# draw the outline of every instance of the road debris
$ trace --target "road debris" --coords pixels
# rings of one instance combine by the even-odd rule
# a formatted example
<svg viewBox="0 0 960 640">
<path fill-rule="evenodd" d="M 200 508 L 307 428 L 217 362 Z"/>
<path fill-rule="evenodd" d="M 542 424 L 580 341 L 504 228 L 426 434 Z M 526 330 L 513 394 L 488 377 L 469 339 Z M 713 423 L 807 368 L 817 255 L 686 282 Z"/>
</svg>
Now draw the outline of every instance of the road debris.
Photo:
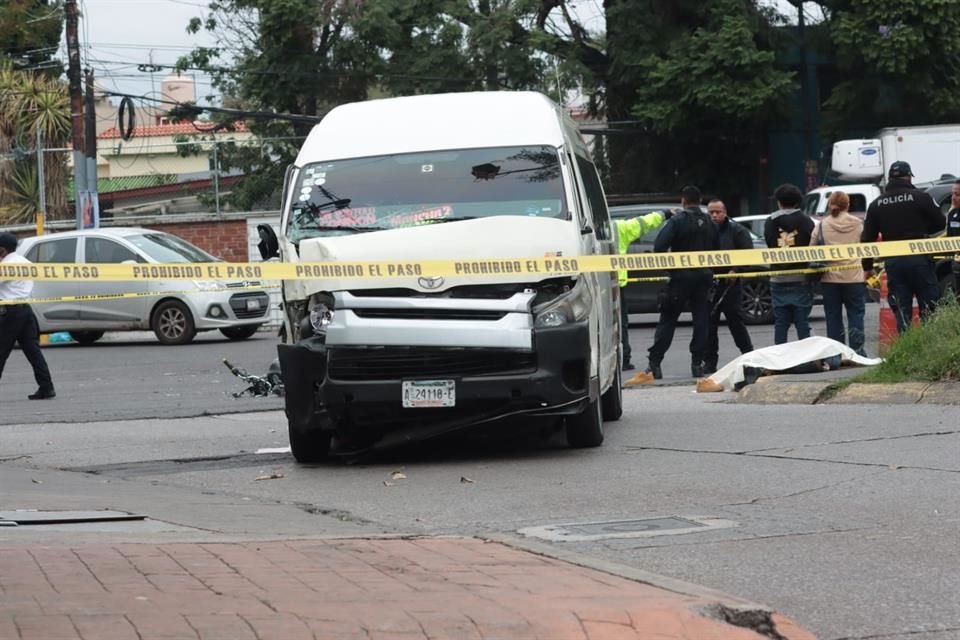
<svg viewBox="0 0 960 640">
<path fill-rule="evenodd" d="M 281 473 L 275 472 L 273 473 L 261 474 L 255 478 L 255 481 L 259 481 L 277 479 L 281 479 L 285 477 L 285 475 Z"/>
<path fill-rule="evenodd" d="M 399 471 L 395 471 L 391 473 L 391 479 L 394 480 L 406 479 L 407 477 L 405 474 Z"/>
<path fill-rule="evenodd" d="M 272 362 L 265 376 L 258 376 L 250 374 L 245 370 L 235 366 L 226 359 L 222 359 L 224 364 L 234 376 L 239 378 L 250 386 L 241 391 L 232 393 L 233 398 L 239 398 L 248 394 L 253 397 L 268 397 L 272 395 L 284 396 L 284 386 L 280 377 L 278 361 Z"/>
<path fill-rule="evenodd" d="M 474 480 L 471 479 L 465 476 L 461 476 L 460 481 L 460 483 L 465 483 L 463 484 L 470 483 L 474 483 Z"/>
</svg>

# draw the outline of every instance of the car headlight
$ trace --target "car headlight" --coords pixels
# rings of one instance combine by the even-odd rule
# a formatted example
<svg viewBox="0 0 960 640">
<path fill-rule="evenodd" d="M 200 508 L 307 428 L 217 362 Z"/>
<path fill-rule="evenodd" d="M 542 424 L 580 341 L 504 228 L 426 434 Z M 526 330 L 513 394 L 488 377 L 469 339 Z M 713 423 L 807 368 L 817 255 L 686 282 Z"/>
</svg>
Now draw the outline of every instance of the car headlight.
<svg viewBox="0 0 960 640">
<path fill-rule="evenodd" d="M 208 291 L 220 291 L 226 289 L 225 285 L 221 282 L 216 280 L 195 280 L 194 283 L 198 289 Z"/>
<path fill-rule="evenodd" d="M 309 318 L 311 327 L 315 334 L 325 333 L 326 329 L 332 322 L 335 314 L 334 303 L 332 297 L 326 296 L 321 296 L 314 299 L 314 303 L 309 310 Z"/>
<path fill-rule="evenodd" d="M 539 328 L 554 327 L 562 326 L 566 324 L 580 321 L 588 317 L 592 302 L 592 297 L 584 278 L 579 278 L 573 288 L 557 297 L 534 308 L 533 313 L 535 318 L 534 325 Z"/>
</svg>

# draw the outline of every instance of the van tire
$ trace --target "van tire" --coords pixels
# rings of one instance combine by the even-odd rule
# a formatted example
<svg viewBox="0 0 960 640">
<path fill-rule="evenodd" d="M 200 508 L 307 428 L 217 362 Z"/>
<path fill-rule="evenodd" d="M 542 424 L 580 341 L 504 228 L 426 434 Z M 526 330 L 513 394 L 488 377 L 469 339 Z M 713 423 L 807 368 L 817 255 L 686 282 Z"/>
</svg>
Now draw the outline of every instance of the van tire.
<svg viewBox="0 0 960 640">
<path fill-rule="evenodd" d="M 569 446 L 575 448 L 584 448 L 600 446 L 604 439 L 601 399 L 597 399 L 589 402 L 584 410 L 579 414 L 566 417 L 566 437 Z"/>
<path fill-rule="evenodd" d="M 72 339 L 77 343 L 83 346 L 88 346 L 93 344 L 98 340 L 103 337 L 105 331 L 96 331 L 91 330 L 87 331 L 70 331 L 69 333 Z"/>
<path fill-rule="evenodd" d="M 611 422 L 618 421 L 621 417 L 623 412 L 622 403 L 622 368 L 618 358 L 614 380 L 609 389 L 603 394 L 601 399 L 602 417 L 604 421 Z"/>
<path fill-rule="evenodd" d="M 323 431 L 319 429 L 303 430 L 297 429 L 288 422 L 288 432 L 292 455 L 299 464 L 309 464 L 322 462 L 327 459 L 331 445 L 332 433 Z"/>
<path fill-rule="evenodd" d="M 170 345 L 181 345 L 190 343 L 196 335 L 195 323 L 189 308 L 183 303 L 177 300 L 166 300 L 158 305 L 153 313 L 151 327 L 161 344 Z"/>
</svg>

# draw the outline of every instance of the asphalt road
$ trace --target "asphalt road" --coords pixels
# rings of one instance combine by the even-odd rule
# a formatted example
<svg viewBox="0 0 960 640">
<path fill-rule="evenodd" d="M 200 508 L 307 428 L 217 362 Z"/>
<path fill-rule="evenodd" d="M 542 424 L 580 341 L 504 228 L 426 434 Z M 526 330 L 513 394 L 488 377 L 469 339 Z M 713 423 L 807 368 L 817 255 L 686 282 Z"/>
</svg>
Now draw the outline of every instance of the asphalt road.
<svg viewBox="0 0 960 640">
<path fill-rule="evenodd" d="M 232 394 L 243 390 L 246 386 L 229 372 L 221 361 L 225 358 L 252 374 L 263 375 L 276 355 L 277 336 L 273 332 L 264 331 L 245 341 L 231 342 L 217 332 L 200 333 L 193 344 L 182 346 L 165 346 L 158 343 L 150 332 L 110 333 L 101 341 L 88 347 L 73 344 L 50 344 L 43 350 L 52 370 L 58 397 L 52 401 L 34 402 L 25 398 L 36 389 L 28 363 L 18 351 L 12 353 L 0 382 L 0 424 L 51 422 L 71 422 L 162 417 L 185 417 L 283 408 L 281 398 L 233 398 Z M 673 344 L 664 361 L 664 384 L 683 384 L 690 381 L 689 343 L 691 335 L 689 317 L 686 313 L 681 319 Z M 639 371 L 645 367 L 647 350 L 652 343 L 657 315 L 631 315 L 631 343 L 634 353 L 633 360 Z M 866 327 L 868 353 L 876 354 L 878 306 L 872 304 L 867 307 Z M 754 346 L 761 347 L 773 344 L 773 325 L 750 327 Z M 739 355 L 726 328 L 720 327 L 721 364 Z M 826 335 L 822 308 L 814 307 L 812 325 L 815 335 Z"/>
<path fill-rule="evenodd" d="M 144 336 L 117 336 L 97 346 L 53 345 L 45 350 L 57 376 L 58 398 L 40 403 L 24 399 L 32 387 L 26 362 L 15 352 L 0 384 L 0 483 L 7 508 L 113 508 L 144 512 L 154 519 L 148 535 L 310 536 L 384 533 L 506 535 L 700 584 L 775 607 L 826 639 L 960 639 L 960 435 L 954 406 L 755 406 L 732 403 L 733 394 L 694 394 L 687 376 L 689 327 L 684 325 L 666 362 L 664 384 L 625 392 L 625 417 L 608 427 L 605 445 L 591 450 L 568 450 L 561 434 L 546 435 L 516 430 L 511 439 L 464 437 L 403 450 L 358 465 L 297 466 L 289 455 L 280 398 L 234 400 L 230 394 L 244 387 L 219 362 L 224 356 L 253 372 L 273 358 L 275 338 L 267 333 L 237 344 L 209 334 L 188 347 L 163 347 Z M 635 348 L 644 349 L 652 339 L 653 317 L 637 316 L 630 333 Z M 656 519 L 639 527 L 597 524 L 636 519 Z M 769 343 L 772 327 L 753 330 L 756 344 Z M 78 536 L 85 530 L 65 527 L 59 535 Z M 721 333 L 725 351 L 733 356 L 730 339 Z M 125 536 L 145 531 L 129 524 Z M 876 306 L 867 315 L 875 324 Z"/>
</svg>

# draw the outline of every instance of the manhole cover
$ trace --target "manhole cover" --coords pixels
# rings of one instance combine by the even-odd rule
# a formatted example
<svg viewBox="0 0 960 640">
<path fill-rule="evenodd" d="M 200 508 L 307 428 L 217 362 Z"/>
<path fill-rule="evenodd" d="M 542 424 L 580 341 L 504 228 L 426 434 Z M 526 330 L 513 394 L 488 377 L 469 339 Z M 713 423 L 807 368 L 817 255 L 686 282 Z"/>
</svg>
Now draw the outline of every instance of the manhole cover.
<svg viewBox="0 0 960 640">
<path fill-rule="evenodd" d="M 655 518 L 563 524 L 527 528 L 519 531 L 522 535 L 556 541 L 583 541 L 610 538 L 631 538 L 692 533 L 735 526 L 732 521 L 706 517 L 691 517 L 668 516 Z"/>
</svg>

